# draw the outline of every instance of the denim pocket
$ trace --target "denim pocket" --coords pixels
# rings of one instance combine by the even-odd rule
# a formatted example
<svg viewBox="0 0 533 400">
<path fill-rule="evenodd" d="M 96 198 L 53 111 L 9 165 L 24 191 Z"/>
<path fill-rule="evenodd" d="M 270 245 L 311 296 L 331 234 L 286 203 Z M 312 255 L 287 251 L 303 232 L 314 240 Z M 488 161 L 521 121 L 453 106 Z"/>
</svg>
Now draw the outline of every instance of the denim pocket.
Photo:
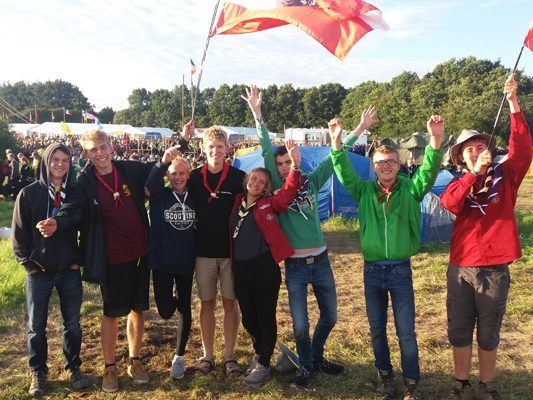
<svg viewBox="0 0 533 400">
<path fill-rule="evenodd" d="M 399 277 L 411 277 L 412 275 L 412 271 L 411 266 L 405 265 L 397 265 L 399 266 L 394 266 L 392 270 L 392 274 Z"/>
</svg>

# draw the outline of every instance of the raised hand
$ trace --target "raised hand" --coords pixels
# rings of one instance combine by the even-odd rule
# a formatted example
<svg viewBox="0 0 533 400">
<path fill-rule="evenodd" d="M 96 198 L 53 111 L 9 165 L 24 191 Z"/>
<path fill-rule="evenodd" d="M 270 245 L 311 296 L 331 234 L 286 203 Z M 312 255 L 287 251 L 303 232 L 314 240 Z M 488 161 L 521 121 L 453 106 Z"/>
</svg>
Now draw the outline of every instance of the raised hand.
<svg viewBox="0 0 533 400">
<path fill-rule="evenodd" d="M 173 146 L 167 149 L 164 154 L 161 160 L 162 165 L 167 165 L 171 163 L 180 153 L 180 147 L 178 144 L 177 146 Z"/>
<path fill-rule="evenodd" d="M 514 78 L 514 74 L 512 73 L 507 79 L 504 86 L 504 92 L 508 101 L 512 101 L 517 99 L 516 95 L 517 91 L 518 85 Z"/>
<path fill-rule="evenodd" d="M 430 135 L 430 145 L 436 149 L 440 148 L 443 138 L 445 125 L 443 116 L 438 115 L 432 115 L 427 122 L 427 129 Z"/>
<path fill-rule="evenodd" d="M 184 140 L 189 141 L 190 141 L 190 138 L 194 136 L 195 127 L 195 123 L 194 118 L 187 123 L 183 126 L 182 132 L 181 135 Z"/>
<path fill-rule="evenodd" d="M 284 140 L 288 153 L 294 167 L 299 167 L 301 163 L 301 154 L 299 150 L 299 148 L 292 139 L 286 139 Z"/>
<path fill-rule="evenodd" d="M 256 85 L 250 85 L 250 87 L 246 89 L 246 96 L 240 95 L 248 104 L 255 118 L 257 118 L 261 116 L 262 92 L 259 91 Z"/>
<path fill-rule="evenodd" d="M 360 129 L 361 127 L 361 132 L 367 129 L 375 122 L 376 118 L 377 110 L 375 106 L 369 106 L 368 108 L 364 109 L 361 115 L 361 119 L 359 125 Z"/>
<path fill-rule="evenodd" d="M 337 118 L 332 118 L 328 123 L 329 134 L 330 134 L 332 145 L 333 150 L 340 150 L 342 147 L 342 139 L 343 125 L 341 120 Z"/>
<path fill-rule="evenodd" d="M 485 174 L 489 166 L 491 165 L 492 161 L 492 156 L 490 150 L 486 149 L 488 150 L 483 151 L 478 157 L 476 162 L 474 168 L 477 173 L 482 175 Z"/>
</svg>

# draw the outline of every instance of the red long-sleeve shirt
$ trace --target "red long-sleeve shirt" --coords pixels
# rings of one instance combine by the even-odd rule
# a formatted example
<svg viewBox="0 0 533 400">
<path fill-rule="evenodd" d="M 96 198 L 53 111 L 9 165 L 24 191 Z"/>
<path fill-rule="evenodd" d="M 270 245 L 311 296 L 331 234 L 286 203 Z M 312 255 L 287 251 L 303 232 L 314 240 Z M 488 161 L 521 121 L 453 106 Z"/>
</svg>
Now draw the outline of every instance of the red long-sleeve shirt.
<svg viewBox="0 0 533 400">
<path fill-rule="evenodd" d="M 503 179 L 498 190 L 498 194 L 485 209 L 486 216 L 477 208 L 467 207 L 466 198 L 477 177 L 471 173 L 466 173 L 460 178 L 452 180 L 441 197 L 441 205 L 456 215 L 452 234 L 450 256 L 450 263 L 456 265 L 464 267 L 478 267 L 509 263 L 521 257 L 522 255 L 514 211 L 519 187 L 532 161 L 533 153 L 531 133 L 522 112 L 511 113 L 511 132 L 509 142 L 508 158 L 503 164 Z"/>
</svg>

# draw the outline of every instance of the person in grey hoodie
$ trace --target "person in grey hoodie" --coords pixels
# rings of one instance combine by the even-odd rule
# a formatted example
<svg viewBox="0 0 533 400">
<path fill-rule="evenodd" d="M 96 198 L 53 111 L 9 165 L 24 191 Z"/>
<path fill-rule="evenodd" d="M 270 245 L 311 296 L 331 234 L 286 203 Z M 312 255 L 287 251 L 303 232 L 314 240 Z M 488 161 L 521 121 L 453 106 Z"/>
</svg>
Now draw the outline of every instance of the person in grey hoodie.
<svg viewBox="0 0 533 400">
<path fill-rule="evenodd" d="M 55 215 L 72 191 L 70 153 L 67 147 L 60 143 L 53 143 L 47 147 L 43 155 L 40 179 L 22 189 L 16 199 L 12 224 L 12 246 L 17 262 L 25 267 L 26 273 L 26 300 L 28 316 L 27 335 L 28 359 L 32 377 L 29 393 L 36 398 L 45 395 L 48 374 L 47 359 L 48 350 L 46 332 L 49 300 L 55 287 L 59 297 L 63 326 L 63 351 L 66 361 L 65 369 L 69 370 L 72 387 L 77 390 L 90 386 L 87 377 L 80 372 L 80 351 L 82 336 L 80 321 L 80 309 L 82 301 L 82 287 L 80 269 L 78 263 L 77 232 L 72 229 L 50 237 L 42 236 L 39 222 Z"/>
</svg>

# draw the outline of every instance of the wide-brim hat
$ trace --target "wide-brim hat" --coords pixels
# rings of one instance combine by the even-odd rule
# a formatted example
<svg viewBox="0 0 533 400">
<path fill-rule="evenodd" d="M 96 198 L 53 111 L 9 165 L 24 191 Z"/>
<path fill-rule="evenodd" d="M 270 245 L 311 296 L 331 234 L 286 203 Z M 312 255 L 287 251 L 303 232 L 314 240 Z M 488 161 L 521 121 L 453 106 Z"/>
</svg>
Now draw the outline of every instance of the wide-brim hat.
<svg viewBox="0 0 533 400">
<path fill-rule="evenodd" d="M 491 152 L 495 147 L 496 143 L 495 138 L 490 135 L 486 133 L 481 133 L 475 130 L 470 130 L 465 129 L 461 133 L 457 139 L 456 144 L 451 147 L 450 154 L 451 161 L 455 164 L 459 164 L 458 156 L 464 143 L 474 138 L 478 139 L 483 140 L 487 143 L 487 147 Z"/>
</svg>

